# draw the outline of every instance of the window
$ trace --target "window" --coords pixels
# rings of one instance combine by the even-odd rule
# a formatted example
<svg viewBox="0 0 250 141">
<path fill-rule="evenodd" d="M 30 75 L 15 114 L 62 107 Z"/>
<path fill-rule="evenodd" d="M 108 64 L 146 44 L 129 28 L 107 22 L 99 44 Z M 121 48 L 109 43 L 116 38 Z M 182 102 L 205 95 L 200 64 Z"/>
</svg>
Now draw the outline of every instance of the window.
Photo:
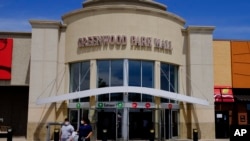
<svg viewBox="0 0 250 141">
<path fill-rule="evenodd" d="M 90 88 L 90 62 L 88 61 L 84 62 L 82 62 L 74 63 L 70 64 L 70 92 L 74 92 L 86 90 Z M 89 97 L 85 98 L 75 99 L 71 101 L 75 102 L 89 102 Z"/>
<path fill-rule="evenodd" d="M 154 86 L 154 62 L 150 61 L 131 60 L 129 60 L 129 68 L 128 81 L 128 85 L 131 86 L 144 87 L 153 88 Z M 153 101 L 153 97 L 150 95 L 134 93 L 129 93 L 128 101 L 145 102 L 151 102 Z"/>
<path fill-rule="evenodd" d="M 119 86 L 123 86 L 123 60 L 99 60 L 101 61 L 97 61 L 97 76 L 98 88 L 105 87 Z M 123 93 L 113 93 L 111 94 L 103 94 L 98 96 L 98 101 L 122 101 L 123 99 Z"/>
<path fill-rule="evenodd" d="M 178 67 L 175 65 L 165 63 L 161 63 L 161 77 L 160 75 L 161 81 L 160 79 L 161 83 L 161 90 L 169 91 L 172 92 L 176 92 L 177 94 L 178 88 Z M 174 100 L 164 99 L 166 98 L 161 98 L 161 102 L 164 102 L 169 103 L 167 102 L 175 103 L 175 101 Z"/>
</svg>

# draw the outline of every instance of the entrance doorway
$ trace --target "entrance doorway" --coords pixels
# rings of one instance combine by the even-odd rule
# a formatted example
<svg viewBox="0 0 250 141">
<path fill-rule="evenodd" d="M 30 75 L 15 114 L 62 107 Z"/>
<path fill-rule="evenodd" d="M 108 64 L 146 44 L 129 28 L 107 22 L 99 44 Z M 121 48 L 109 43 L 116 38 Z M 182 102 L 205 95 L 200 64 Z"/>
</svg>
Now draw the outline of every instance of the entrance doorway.
<svg viewBox="0 0 250 141">
<path fill-rule="evenodd" d="M 150 129 L 151 129 L 153 125 L 152 116 L 152 110 L 142 109 L 131 109 L 129 113 L 129 139 L 135 140 L 136 139 L 148 139 L 149 137 Z"/>
<path fill-rule="evenodd" d="M 215 127 L 216 133 L 215 131 L 216 137 L 217 138 L 229 138 L 229 112 L 227 111 L 216 111 L 215 114 Z"/>
<path fill-rule="evenodd" d="M 106 138 L 109 140 L 117 140 L 122 137 L 122 110 L 120 109 L 98 109 L 96 110 L 97 118 L 97 136 L 97 140 L 103 140 L 101 139 Z"/>
<path fill-rule="evenodd" d="M 72 123 L 77 130 L 79 124 L 82 117 L 92 115 L 92 121 L 93 121 L 92 125 L 94 132 L 93 139 L 101 140 L 105 137 L 109 140 L 121 140 L 125 139 L 132 140 L 148 140 L 151 134 L 152 129 L 154 130 L 155 140 L 162 141 L 168 139 L 173 139 L 178 137 L 178 126 L 179 120 L 178 109 L 167 109 L 133 108 L 129 108 L 125 107 L 120 109 L 118 108 L 110 108 L 88 109 L 69 109 L 69 117 Z"/>
<path fill-rule="evenodd" d="M 160 139 L 160 140 L 171 139 L 177 138 L 179 134 L 179 127 L 178 122 L 179 124 L 178 114 L 178 110 L 174 109 L 176 110 L 162 109 L 158 109 L 160 110 L 155 110 L 158 112 L 159 122 L 159 126 L 158 124 L 159 129 L 158 136 Z"/>
</svg>

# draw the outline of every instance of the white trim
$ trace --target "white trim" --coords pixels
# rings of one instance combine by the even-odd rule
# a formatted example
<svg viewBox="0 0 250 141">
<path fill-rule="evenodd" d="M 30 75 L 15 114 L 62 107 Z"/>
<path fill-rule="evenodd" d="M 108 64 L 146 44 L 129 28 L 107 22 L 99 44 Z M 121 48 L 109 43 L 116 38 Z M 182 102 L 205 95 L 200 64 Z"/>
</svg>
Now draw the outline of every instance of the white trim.
<svg viewBox="0 0 250 141">
<path fill-rule="evenodd" d="M 43 104 L 61 101 L 67 100 L 80 98 L 85 97 L 94 96 L 107 93 L 119 93 L 123 92 L 130 93 L 141 93 L 159 97 L 166 98 L 174 100 L 181 101 L 189 103 L 204 105 L 208 106 L 209 104 L 210 103 L 206 100 L 199 98 L 188 96 L 181 94 L 171 92 L 167 91 L 150 88 L 140 87 L 124 86 L 121 86 L 117 87 L 109 87 L 93 89 L 82 91 L 65 94 L 56 96 L 53 96 L 45 98 L 41 98 L 36 101 L 36 104 Z"/>
</svg>

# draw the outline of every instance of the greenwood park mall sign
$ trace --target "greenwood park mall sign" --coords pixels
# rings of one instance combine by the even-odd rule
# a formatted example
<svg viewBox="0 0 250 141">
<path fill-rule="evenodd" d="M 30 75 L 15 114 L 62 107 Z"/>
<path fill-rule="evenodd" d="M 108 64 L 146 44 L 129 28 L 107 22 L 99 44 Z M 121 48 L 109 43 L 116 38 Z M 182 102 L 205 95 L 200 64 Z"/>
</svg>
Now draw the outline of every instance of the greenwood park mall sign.
<svg viewBox="0 0 250 141">
<path fill-rule="evenodd" d="M 123 35 L 116 35 L 118 36 L 112 35 L 104 35 L 102 36 L 93 36 L 83 37 L 78 39 L 78 48 L 90 47 L 107 46 L 127 46 L 128 42 L 128 40 L 127 36 Z M 130 46 L 133 47 L 142 47 L 153 48 L 168 50 L 166 51 L 172 52 L 172 46 L 171 41 L 159 39 L 157 38 L 148 37 L 140 36 L 130 36 L 129 38 Z"/>
</svg>

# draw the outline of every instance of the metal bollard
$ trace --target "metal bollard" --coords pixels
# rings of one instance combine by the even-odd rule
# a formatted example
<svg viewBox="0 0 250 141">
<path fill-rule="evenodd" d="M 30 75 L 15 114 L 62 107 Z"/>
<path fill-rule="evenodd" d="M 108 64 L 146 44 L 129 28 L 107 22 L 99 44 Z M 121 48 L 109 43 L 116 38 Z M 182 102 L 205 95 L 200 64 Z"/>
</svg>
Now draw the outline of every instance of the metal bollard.
<svg viewBox="0 0 250 141">
<path fill-rule="evenodd" d="M 193 141 L 198 141 L 198 130 L 197 129 L 193 129 Z"/>
<path fill-rule="evenodd" d="M 10 129 L 7 129 L 7 141 L 12 141 L 12 139 L 13 133 L 12 128 L 8 128 Z"/>
<path fill-rule="evenodd" d="M 150 132 L 149 141 L 154 141 L 155 133 L 154 129 L 151 129 Z"/>
<path fill-rule="evenodd" d="M 54 141 L 59 141 L 59 129 L 55 129 L 54 132 Z"/>
<path fill-rule="evenodd" d="M 103 130 L 103 134 L 102 141 L 107 141 L 107 129 L 103 129 L 102 132 Z"/>
</svg>

